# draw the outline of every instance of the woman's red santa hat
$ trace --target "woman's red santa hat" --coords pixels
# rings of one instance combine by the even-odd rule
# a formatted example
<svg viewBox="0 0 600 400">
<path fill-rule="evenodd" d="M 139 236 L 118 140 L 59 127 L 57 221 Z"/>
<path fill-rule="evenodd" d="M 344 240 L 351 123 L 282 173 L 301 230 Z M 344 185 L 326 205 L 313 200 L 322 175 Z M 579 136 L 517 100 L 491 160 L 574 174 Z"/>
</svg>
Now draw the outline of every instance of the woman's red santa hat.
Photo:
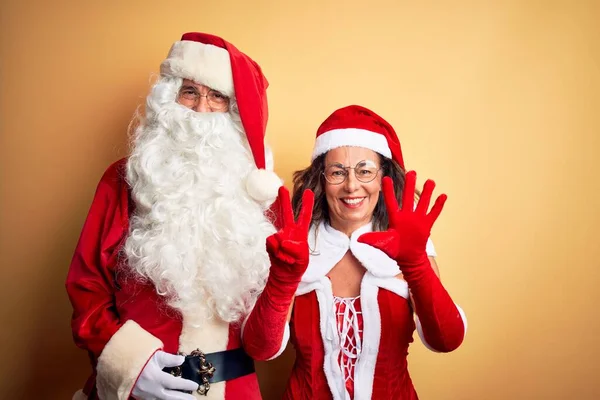
<svg viewBox="0 0 600 400">
<path fill-rule="evenodd" d="M 351 146 L 367 148 L 395 161 L 404 169 L 404 163 L 400 143 L 396 133 L 392 126 L 385 120 L 374 112 L 364 107 L 356 105 L 351 105 L 334 111 L 321 125 L 317 131 L 316 140 L 312 156 L 312 160 L 333 149 L 345 146 Z"/>
<path fill-rule="evenodd" d="M 271 160 L 266 159 L 264 139 L 268 117 L 268 109 L 266 93 L 268 82 L 258 64 L 230 43 L 219 37 L 204 33 L 192 32 L 183 34 L 182 39 L 173 44 L 166 59 L 161 63 L 160 75 L 184 78 L 209 87 L 226 95 L 236 104 L 245 133 L 257 170 L 251 172 L 247 178 L 246 185 L 248 192 L 257 202 L 271 203 L 277 196 L 278 189 L 282 183 L 280 178 L 268 168 Z"/>
</svg>

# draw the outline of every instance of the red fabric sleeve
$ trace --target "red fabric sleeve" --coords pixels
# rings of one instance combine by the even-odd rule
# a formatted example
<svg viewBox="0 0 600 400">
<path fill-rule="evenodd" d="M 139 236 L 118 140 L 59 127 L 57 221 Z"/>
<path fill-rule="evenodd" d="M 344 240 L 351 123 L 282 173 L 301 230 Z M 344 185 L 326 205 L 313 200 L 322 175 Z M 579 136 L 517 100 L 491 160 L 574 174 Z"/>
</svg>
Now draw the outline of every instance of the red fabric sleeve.
<svg viewBox="0 0 600 400">
<path fill-rule="evenodd" d="M 121 245 L 128 229 L 128 209 L 129 195 L 124 176 L 125 160 L 120 160 L 109 167 L 99 182 L 98 186 L 71 263 L 66 282 L 66 289 L 73 307 L 72 330 L 75 342 L 77 346 L 90 352 L 96 360 L 112 336 L 122 326 L 115 304 L 115 270 Z"/>
</svg>

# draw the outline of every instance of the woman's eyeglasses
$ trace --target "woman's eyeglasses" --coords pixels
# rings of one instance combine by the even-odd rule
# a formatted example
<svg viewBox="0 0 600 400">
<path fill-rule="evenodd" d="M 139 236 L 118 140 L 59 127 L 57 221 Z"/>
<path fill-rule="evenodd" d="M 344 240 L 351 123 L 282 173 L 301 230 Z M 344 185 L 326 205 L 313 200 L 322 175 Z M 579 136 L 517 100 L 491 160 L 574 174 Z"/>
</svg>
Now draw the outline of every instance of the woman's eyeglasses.
<svg viewBox="0 0 600 400">
<path fill-rule="evenodd" d="M 377 176 L 381 168 L 376 166 L 375 162 L 368 160 L 364 160 L 357 163 L 355 167 L 346 167 L 340 164 L 333 164 L 325 167 L 323 174 L 328 183 L 336 185 L 345 182 L 348 177 L 350 170 L 354 170 L 354 173 L 357 180 L 363 183 L 368 183 L 374 180 Z"/>
</svg>

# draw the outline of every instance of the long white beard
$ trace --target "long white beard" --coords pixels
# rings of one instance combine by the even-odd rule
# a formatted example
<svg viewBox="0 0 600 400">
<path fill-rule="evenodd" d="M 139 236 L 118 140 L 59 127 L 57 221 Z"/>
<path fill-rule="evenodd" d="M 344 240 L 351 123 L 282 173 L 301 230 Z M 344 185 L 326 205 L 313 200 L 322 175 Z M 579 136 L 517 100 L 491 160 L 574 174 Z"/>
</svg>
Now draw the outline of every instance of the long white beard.
<svg viewBox="0 0 600 400">
<path fill-rule="evenodd" d="M 196 113 L 174 102 L 177 82 L 158 82 L 148 102 L 147 120 L 137 129 L 133 150 L 127 164 L 127 178 L 136 206 L 125 247 L 130 267 L 140 277 L 151 280 L 160 295 L 166 296 L 169 304 L 187 316 L 193 315 L 196 320 L 190 323 L 200 324 L 204 318 L 211 318 L 216 314 L 223 320 L 229 322 L 237 321 L 247 313 L 263 287 L 268 272 L 269 262 L 265 247 L 266 237 L 274 232 L 273 226 L 264 215 L 264 209 L 250 197 L 245 188 L 245 178 L 255 167 L 243 135 L 227 113 Z"/>
</svg>

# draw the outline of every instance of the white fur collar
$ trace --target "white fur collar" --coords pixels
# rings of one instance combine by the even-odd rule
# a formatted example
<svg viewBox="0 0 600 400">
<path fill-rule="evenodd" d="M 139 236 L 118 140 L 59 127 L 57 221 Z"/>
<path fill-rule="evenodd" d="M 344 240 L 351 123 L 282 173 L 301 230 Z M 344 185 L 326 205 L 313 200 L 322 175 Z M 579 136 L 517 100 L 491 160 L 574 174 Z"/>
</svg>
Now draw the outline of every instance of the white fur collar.
<svg viewBox="0 0 600 400">
<path fill-rule="evenodd" d="M 372 232 L 372 224 L 370 223 L 354 231 L 350 238 L 325 223 L 311 228 L 308 239 L 311 251 L 308 267 L 302 278 L 302 283 L 307 284 L 317 282 L 327 274 L 342 258 L 349 249 L 372 276 L 379 278 L 386 278 L 393 277 L 399 274 L 400 270 L 396 262 L 381 251 L 366 244 L 360 243 L 356 240 L 364 233 Z"/>
</svg>

